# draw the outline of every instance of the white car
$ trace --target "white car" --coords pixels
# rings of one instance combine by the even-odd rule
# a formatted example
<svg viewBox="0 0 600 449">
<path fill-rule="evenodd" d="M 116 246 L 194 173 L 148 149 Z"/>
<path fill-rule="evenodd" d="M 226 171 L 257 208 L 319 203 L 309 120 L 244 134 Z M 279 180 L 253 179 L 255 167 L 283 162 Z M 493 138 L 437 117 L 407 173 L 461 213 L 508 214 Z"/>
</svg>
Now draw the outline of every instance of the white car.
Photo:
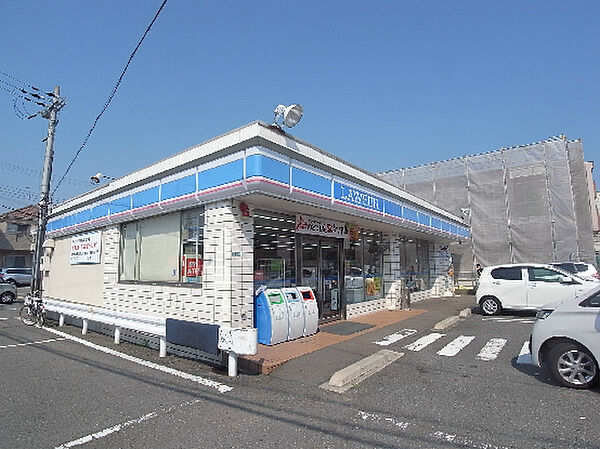
<svg viewBox="0 0 600 449">
<path fill-rule="evenodd" d="M 495 315 L 506 309 L 537 310 L 545 304 L 578 296 L 599 285 L 600 281 L 580 278 L 577 276 L 550 265 L 533 263 L 527 264 L 509 264 L 485 267 L 479 279 L 476 295 L 476 305 L 480 306 L 482 313 L 486 315 Z"/>
<path fill-rule="evenodd" d="M 568 299 L 559 303 L 545 305 L 538 311 L 530 339 L 530 350 L 534 364 L 547 370 L 554 379 L 562 385 L 574 388 L 588 388 L 597 384 L 599 376 L 598 362 L 600 358 L 600 286 L 581 297 Z"/>
<path fill-rule="evenodd" d="M 568 262 L 551 262 L 550 265 L 555 266 L 583 278 L 591 278 L 600 279 L 600 275 L 597 270 L 595 266 L 591 264 L 582 262 L 574 262 L 570 261 Z"/>
</svg>

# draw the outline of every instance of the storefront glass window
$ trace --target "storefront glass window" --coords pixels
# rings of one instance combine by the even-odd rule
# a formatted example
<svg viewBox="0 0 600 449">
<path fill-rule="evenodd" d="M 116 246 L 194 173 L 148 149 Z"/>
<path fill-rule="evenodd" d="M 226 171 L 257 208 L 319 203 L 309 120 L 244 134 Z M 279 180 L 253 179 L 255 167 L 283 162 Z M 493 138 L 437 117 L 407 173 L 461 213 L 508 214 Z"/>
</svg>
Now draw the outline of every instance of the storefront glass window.
<svg viewBox="0 0 600 449">
<path fill-rule="evenodd" d="M 264 211 L 255 211 L 254 216 L 254 283 L 257 288 L 262 285 L 272 288 L 278 288 L 296 286 L 295 259 L 295 216 Z"/>
<path fill-rule="evenodd" d="M 364 266 L 365 290 L 366 300 L 378 299 L 383 297 L 383 255 L 382 236 L 380 232 L 367 231 L 363 231 L 364 247 Z"/>
<path fill-rule="evenodd" d="M 345 286 L 346 300 L 348 304 L 357 303 L 382 298 L 384 294 L 383 275 L 383 256 L 384 248 L 382 244 L 382 237 L 381 233 L 367 230 L 363 230 L 350 233 L 350 240 L 345 245 Z"/>
<path fill-rule="evenodd" d="M 365 281 L 363 275 L 363 248 L 361 235 L 359 229 L 350 234 L 350 240 L 346 242 L 345 257 L 345 284 L 346 302 L 349 304 L 361 302 L 365 301 Z"/>
<path fill-rule="evenodd" d="M 183 212 L 181 233 L 182 237 L 182 258 L 181 281 L 185 283 L 195 283 L 202 282 L 203 270 L 203 243 L 204 215 L 203 210 L 194 209 L 194 210 Z"/>
<path fill-rule="evenodd" d="M 202 282 L 203 252 L 203 208 L 194 210 L 163 215 L 125 224 L 121 228 L 120 280 L 125 281 L 160 282 L 179 283 L 177 282 L 196 283 Z"/>
</svg>

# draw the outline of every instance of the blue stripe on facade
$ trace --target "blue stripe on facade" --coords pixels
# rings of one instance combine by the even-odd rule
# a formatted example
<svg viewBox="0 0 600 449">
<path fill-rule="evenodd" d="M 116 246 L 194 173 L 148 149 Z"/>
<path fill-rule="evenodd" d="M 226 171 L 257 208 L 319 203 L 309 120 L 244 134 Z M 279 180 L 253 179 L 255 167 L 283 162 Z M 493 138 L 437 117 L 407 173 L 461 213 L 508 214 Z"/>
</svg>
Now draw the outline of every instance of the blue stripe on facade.
<svg viewBox="0 0 600 449">
<path fill-rule="evenodd" d="M 132 195 L 133 208 L 137 208 L 145 206 L 153 203 L 157 203 L 159 200 L 159 188 L 157 185 L 156 187 L 150 188 L 136 193 Z"/>
<path fill-rule="evenodd" d="M 417 211 L 412 209 L 405 206 L 403 208 L 403 218 L 414 222 L 418 222 L 418 216 Z"/>
<path fill-rule="evenodd" d="M 431 220 L 431 227 L 435 228 L 436 229 L 441 229 L 442 224 L 441 220 L 434 217 L 432 217 Z"/>
<path fill-rule="evenodd" d="M 199 191 L 229 183 L 242 180 L 243 178 L 243 159 L 234 161 L 198 173 L 198 189 Z"/>
<path fill-rule="evenodd" d="M 293 186 L 324 195 L 329 197 L 331 194 L 331 181 L 325 178 L 295 167 L 292 167 L 292 182 Z"/>
<path fill-rule="evenodd" d="M 111 215 L 126 211 L 131 209 L 131 196 L 127 196 L 111 201 L 109 204 L 109 209 Z"/>
<path fill-rule="evenodd" d="M 162 184 L 161 189 L 161 200 L 165 200 L 174 198 L 193 193 L 196 191 L 196 175 L 192 173 L 192 175 L 179 179 Z"/>
<path fill-rule="evenodd" d="M 431 224 L 431 217 L 428 215 L 422 212 L 418 212 L 418 221 L 420 224 L 430 226 Z"/>
<path fill-rule="evenodd" d="M 107 216 L 109 211 L 108 204 L 100 204 L 100 205 L 93 207 L 91 213 L 91 219 L 93 220 Z"/>
<path fill-rule="evenodd" d="M 282 183 L 289 184 L 289 164 L 284 163 L 262 155 L 257 154 L 246 157 L 246 177 L 248 178 L 254 176 L 260 176 L 278 181 Z"/>
<path fill-rule="evenodd" d="M 397 217 L 402 218 L 402 207 L 398 204 L 389 201 L 385 201 L 385 208 L 386 214 Z"/>
</svg>

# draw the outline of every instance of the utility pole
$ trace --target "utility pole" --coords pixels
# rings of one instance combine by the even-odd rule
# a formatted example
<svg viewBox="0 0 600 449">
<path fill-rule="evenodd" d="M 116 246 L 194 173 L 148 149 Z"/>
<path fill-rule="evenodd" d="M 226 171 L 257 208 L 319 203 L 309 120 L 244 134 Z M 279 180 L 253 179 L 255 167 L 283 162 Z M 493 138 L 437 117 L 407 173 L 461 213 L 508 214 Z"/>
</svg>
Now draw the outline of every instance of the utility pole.
<svg viewBox="0 0 600 449">
<path fill-rule="evenodd" d="M 42 117 L 48 120 L 48 133 L 46 139 L 46 146 L 40 191 L 38 222 L 35 244 L 32 274 L 32 280 L 30 291 L 32 296 L 37 295 L 40 299 L 42 295 L 41 259 L 43 254 L 43 245 L 45 238 L 45 233 L 47 222 L 50 199 L 50 188 L 53 159 L 53 149 L 55 130 L 58 120 L 57 116 L 58 112 L 65 104 L 64 99 L 60 98 L 60 87 L 55 85 L 52 104 L 41 113 Z"/>
</svg>

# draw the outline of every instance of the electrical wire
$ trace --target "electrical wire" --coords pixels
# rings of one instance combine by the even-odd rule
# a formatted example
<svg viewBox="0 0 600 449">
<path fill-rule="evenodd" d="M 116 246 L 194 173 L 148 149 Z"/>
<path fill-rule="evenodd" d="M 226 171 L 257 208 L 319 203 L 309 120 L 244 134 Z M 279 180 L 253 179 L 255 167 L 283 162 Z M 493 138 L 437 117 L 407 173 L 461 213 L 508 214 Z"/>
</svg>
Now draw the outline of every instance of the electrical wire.
<svg viewBox="0 0 600 449">
<path fill-rule="evenodd" d="M 78 150 L 68 166 L 65 172 L 57 184 L 52 192 L 52 196 L 60 186 L 63 180 L 75 162 L 81 152 L 87 143 L 98 122 L 112 101 L 121 83 L 130 64 L 141 45 L 167 2 L 167 0 L 163 0 L 154 17 L 146 29 L 133 51 L 130 55 L 116 83 L 106 101 L 100 112 L 96 118 Z"/>
</svg>

